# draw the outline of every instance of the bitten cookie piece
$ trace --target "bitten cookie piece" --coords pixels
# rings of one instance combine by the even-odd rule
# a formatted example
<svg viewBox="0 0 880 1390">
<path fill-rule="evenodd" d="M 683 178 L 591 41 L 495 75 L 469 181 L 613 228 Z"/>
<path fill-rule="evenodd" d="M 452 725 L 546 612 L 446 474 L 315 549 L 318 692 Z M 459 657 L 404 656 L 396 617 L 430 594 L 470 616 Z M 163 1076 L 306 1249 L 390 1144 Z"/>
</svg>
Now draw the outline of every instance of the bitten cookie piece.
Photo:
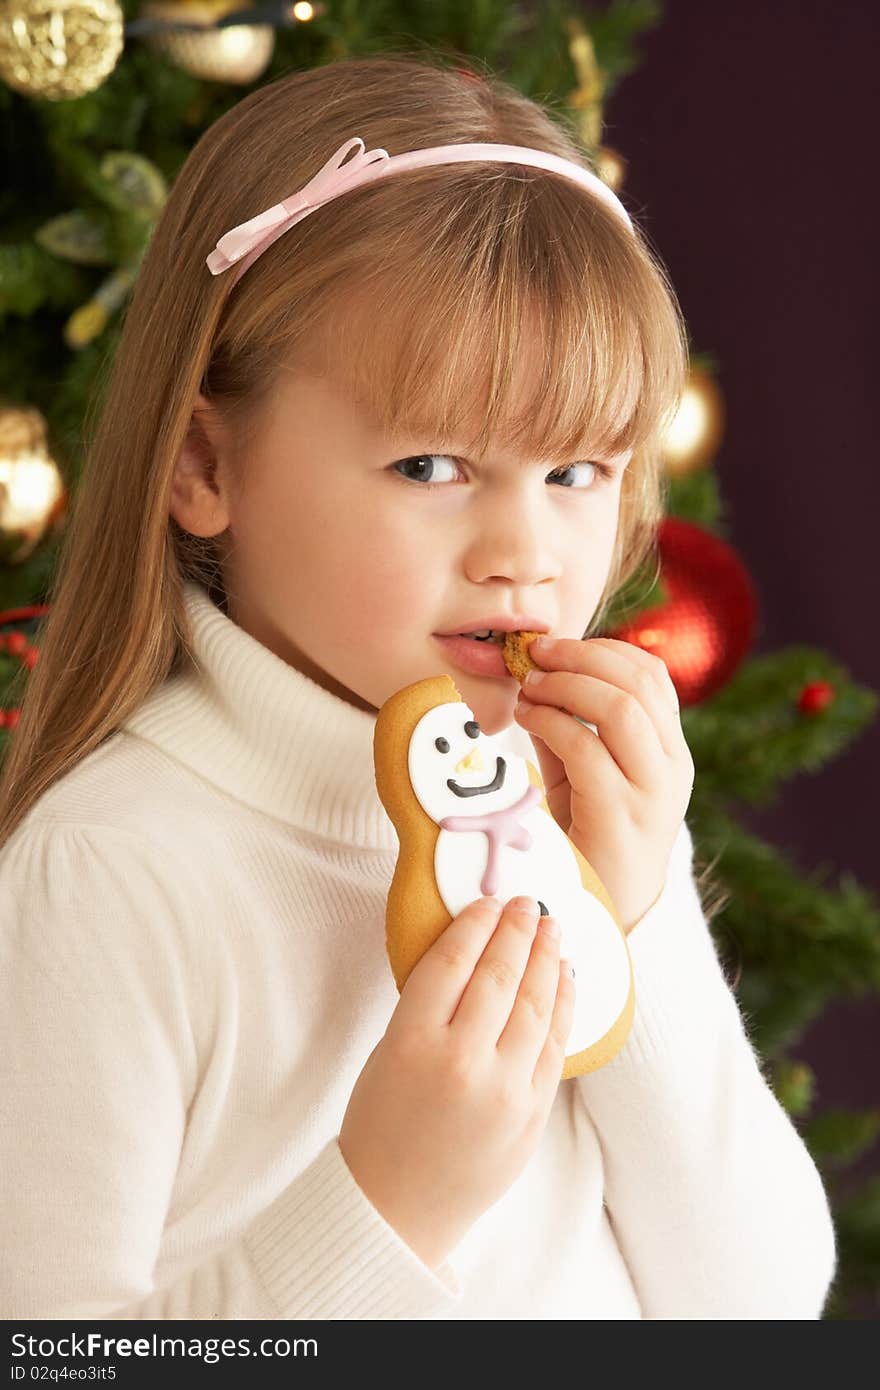
<svg viewBox="0 0 880 1390">
<path fill-rule="evenodd" d="M 522 683 L 529 670 L 536 668 L 536 664 L 528 654 L 528 649 L 532 641 L 541 634 L 534 631 L 514 631 L 505 633 L 502 650 L 503 658 L 510 674 Z"/>
</svg>

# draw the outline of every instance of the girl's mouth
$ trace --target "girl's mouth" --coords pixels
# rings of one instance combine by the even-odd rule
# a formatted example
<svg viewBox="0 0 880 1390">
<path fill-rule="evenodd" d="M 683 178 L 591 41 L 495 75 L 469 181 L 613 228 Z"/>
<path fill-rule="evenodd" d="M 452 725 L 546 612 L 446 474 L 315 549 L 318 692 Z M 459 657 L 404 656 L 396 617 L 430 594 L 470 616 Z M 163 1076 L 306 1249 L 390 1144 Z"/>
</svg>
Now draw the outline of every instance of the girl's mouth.
<svg viewBox="0 0 880 1390">
<path fill-rule="evenodd" d="M 503 658 L 503 636 L 499 634 L 497 638 L 470 634 L 466 635 L 435 636 L 447 655 L 460 669 L 474 674 L 512 679 Z"/>
</svg>

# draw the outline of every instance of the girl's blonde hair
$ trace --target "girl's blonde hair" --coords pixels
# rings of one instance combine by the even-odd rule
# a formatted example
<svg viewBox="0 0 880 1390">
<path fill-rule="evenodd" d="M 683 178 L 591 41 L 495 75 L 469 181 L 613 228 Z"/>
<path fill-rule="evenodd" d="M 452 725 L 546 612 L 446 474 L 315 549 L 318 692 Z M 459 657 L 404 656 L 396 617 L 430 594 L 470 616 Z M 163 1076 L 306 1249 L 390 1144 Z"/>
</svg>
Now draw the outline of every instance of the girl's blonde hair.
<svg viewBox="0 0 880 1390">
<path fill-rule="evenodd" d="M 507 164 L 458 164 L 408 171 L 338 197 L 277 240 L 231 289 L 233 272 L 213 277 L 204 262 L 221 234 L 298 189 L 353 134 L 391 154 L 433 145 L 472 141 L 534 146 L 590 167 L 574 133 L 560 118 L 484 70 L 468 78 L 439 55 L 396 53 L 335 62 L 286 76 L 249 94 L 204 132 L 175 181 L 134 287 L 50 589 L 48 613 L 0 777 L 0 847 L 47 789 L 117 729 L 154 688 L 189 659 L 191 648 L 182 589 L 186 578 L 204 584 L 223 608 L 223 564 L 230 533 L 206 539 L 186 533 L 168 513 L 175 466 L 185 438 L 202 439 L 194 409 L 200 390 L 218 408 L 237 442 L 257 427 L 262 404 L 293 363 L 328 372 L 371 410 L 389 433 L 459 436 L 463 418 L 483 420 L 474 448 L 499 438 L 552 463 L 566 463 L 605 447 L 636 450 L 622 484 L 619 528 L 610 576 L 587 635 L 599 628 L 610 598 L 650 555 L 666 502 L 658 442 L 684 388 L 687 334 L 666 274 L 644 240 L 583 188 L 544 170 Z M 511 382 L 525 346 L 538 342 L 541 371 L 528 401 L 516 398 Z"/>
</svg>

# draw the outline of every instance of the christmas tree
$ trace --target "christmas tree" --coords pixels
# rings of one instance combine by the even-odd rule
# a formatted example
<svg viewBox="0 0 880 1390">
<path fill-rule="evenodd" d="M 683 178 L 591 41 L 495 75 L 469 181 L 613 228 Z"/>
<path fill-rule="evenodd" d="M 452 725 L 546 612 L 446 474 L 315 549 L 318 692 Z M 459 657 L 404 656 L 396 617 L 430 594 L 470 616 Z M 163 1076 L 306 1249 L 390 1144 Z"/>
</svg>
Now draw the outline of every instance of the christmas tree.
<svg viewBox="0 0 880 1390">
<path fill-rule="evenodd" d="M 248 91 L 292 70 L 374 52 L 431 50 L 477 80 L 483 65 L 568 120 L 593 168 L 617 191 L 625 183 L 625 155 L 602 144 L 602 105 L 638 60 L 637 37 L 662 18 L 653 0 L 613 3 L 600 11 L 572 10 L 555 0 L 535 6 L 382 3 L 270 4 L 243 9 L 240 0 L 112 0 L 59 11 L 60 29 L 46 27 L 41 9 L 27 0 L 10 0 L 0 15 L 0 104 L 7 178 L 0 201 L 0 603 L 0 761 L 14 737 L 29 671 L 39 659 L 40 621 L 51 605 L 52 580 L 68 514 L 87 455 L 87 422 L 99 411 L 104 367 L 112 359 L 124 306 L 170 185 L 201 132 Z M 822 1110 L 815 1102 L 813 1073 L 798 1057 L 798 1039 L 830 1002 L 880 988 L 880 906 L 847 872 L 831 883 L 827 867 L 804 879 L 779 852 L 744 830 L 737 810 L 768 805 L 786 780 L 821 768 L 859 735 L 876 714 L 877 698 L 824 652 L 797 646 L 758 660 L 750 655 L 758 621 L 758 598 L 745 567 L 725 537 L 724 509 L 712 463 L 723 433 L 724 411 L 715 362 L 706 350 L 694 351 L 686 394 L 665 442 L 667 501 L 655 559 L 616 595 L 600 630 L 662 656 L 676 684 L 697 776 L 687 819 L 694 838 L 705 912 L 768 1080 L 803 1134 L 831 1197 L 841 1262 L 824 1317 L 850 1318 L 853 1299 L 880 1296 L 880 1178 L 848 1183 L 847 1170 L 870 1148 L 880 1130 L 880 1111 Z"/>
</svg>

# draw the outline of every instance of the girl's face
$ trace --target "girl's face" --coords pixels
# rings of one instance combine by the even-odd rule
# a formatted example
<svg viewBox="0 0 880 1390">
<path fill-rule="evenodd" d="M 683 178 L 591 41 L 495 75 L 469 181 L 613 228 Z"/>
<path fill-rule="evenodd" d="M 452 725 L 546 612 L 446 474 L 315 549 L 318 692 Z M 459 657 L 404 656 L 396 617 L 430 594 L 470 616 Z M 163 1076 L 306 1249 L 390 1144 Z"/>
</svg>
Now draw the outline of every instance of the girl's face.
<svg viewBox="0 0 880 1390">
<path fill-rule="evenodd" d="M 230 460 L 232 471 L 226 479 L 221 448 L 214 493 L 192 481 L 176 483 L 172 512 L 181 525 L 204 536 L 230 527 L 230 557 L 223 572 L 231 619 L 274 653 L 331 692 L 372 713 L 395 691 L 419 679 L 448 673 L 485 732 L 493 734 L 510 725 L 520 684 L 513 677 L 472 674 L 458 665 L 435 635 L 491 626 L 492 616 L 521 613 L 543 622 L 555 637 L 581 637 L 591 620 L 609 572 L 618 520 L 621 482 L 627 457 L 600 460 L 614 466 L 608 479 L 591 459 L 573 460 L 567 468 L 497 450 L 481 458 L 463 457 L 454 439 L 383 437 L 364 414 L 326 378 L 299 373 L 284 379 L 245 458 Z"/>
</svg>

